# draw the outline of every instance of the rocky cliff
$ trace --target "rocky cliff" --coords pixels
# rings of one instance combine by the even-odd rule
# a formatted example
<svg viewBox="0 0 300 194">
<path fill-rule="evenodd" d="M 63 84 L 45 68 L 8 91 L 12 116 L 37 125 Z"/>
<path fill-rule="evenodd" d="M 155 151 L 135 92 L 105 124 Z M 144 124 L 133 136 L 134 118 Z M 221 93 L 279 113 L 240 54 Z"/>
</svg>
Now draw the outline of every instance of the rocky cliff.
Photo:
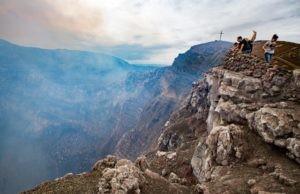
<svg viewBox="0 0 300 194">
<path fill-rule="evenodd" d="M 230 53 L 226 56 L 224 66 L 215 68 L 205 74 L 205 78 L 194 83 L 193 89 L 186 101 L 186 105 L 179 111 L 173 114 L 158 141 L 157 149 L 148 155 L 152 168 L 166 176 L 174 172 L 182 178 L 194 181 L 188 173 L 189 161 L 194 175 L 199 183 L 198 187 L 205 193 L 298 193 L 300 189 L 299 145 L 300 117 L 299 57 L 300 49 L 299 45 L 283 42 L 278 46 L 286 48 L 284 52 L 279 50 L 272 64 L 266 64 L 263 59 L 253 56 Z M 262 43 L 256 43 L 255 54 L 261 47 Z M 168 160 L 169 155 L 174 155 L 176 159 Z"/>
<path fill-rule="evenodd" d="M 129 89 L 133 92 L 140 93 L 134 98 L 138 102 L 140 98 L 146 98 L 148 99 L 142 108 L 142 111 L 136 124 L 132 129 L 127 131 L 120 139 L 116 147 L 115 152 L 118 156 L 131 159 L 135 159 L 139 154 L 144 153 L 153 147 L 156 139 L 158 138 L 165 123 L 169 118 L 172 112 L 181 106 L 183 101 L 190 91 L 192 82 L 202 76 L 202 74 L 210 69 L 210 68 L 222 65 L 226 53 L 231 46 L 231 43 L 223 41 L 215 41 L 193 46 L 187 52 L 180 54 L 174 61 L 172 66 L 158 69 L 150 73 L 136 73 L 129 77 L 128 82 L 131 82 L 134 87 Z"/>
<path fill-rule="evenodd" d="M 299 63 L 300 45 L 282 42 L 278 46 L 286 48 L 284 52 L 278 52 L 272 64 L 267 64 L 257 55 L 245 55 L 229 52 L 225 58 L 223 66 L 213 68 L 204 75 L 203 79 L 193 83 L 193 89 L 184 101 L 182 108 L 172 113 L 159 136 L 153 149 L 133 162 L 111 156 L 97 162 L 90 172 L 76 175 L 69 174 L 54 181 L 47 182 L 25 193 L 121 193 L 166 193 L 243 194 L 276 194 L 280 193 L 293 194 L 299 193 L 300 187 L 300 114 L 300 76 Z M 257 43 L 254 53 L 258 53 L 262 43 Z"/>
</svg>

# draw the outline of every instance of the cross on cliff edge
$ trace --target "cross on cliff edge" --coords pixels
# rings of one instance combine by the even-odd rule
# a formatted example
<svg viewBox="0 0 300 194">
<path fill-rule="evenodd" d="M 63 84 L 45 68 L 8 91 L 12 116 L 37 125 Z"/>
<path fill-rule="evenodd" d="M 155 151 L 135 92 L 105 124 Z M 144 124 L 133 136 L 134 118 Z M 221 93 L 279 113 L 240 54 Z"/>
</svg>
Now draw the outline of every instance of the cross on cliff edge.
<svg viewBox="0 0 300 194">
<path fill-rule="evenodd" d="M 222 38 L 223 33 L 224 34 L 222 30 L 220 33 L 220 42 Z"/>
</svg>

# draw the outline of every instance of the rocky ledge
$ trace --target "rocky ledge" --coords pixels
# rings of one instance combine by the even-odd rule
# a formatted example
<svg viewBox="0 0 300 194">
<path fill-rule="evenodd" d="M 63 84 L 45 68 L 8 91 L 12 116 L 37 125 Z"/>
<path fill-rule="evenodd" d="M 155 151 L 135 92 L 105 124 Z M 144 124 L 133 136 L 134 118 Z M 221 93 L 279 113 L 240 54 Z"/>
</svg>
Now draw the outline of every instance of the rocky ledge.
<svg viewBox="0 0 300 194">
<path fill-rule="evenodd" d="M 74 175 L 71 172 L 62 177 L 58 178 L 54 181 L 46 182 L 31 190 L 22 193 L 24 194 L 33 193 L 63 193 L 70 194 L 68 193 L 110 194 L 138 194 L 142 193 L 149 194 L 157 193 L 166 194 L 170 193 L 179 194 L 190 194 L 194 193 L 195 188 L 184 186 L 176 182 L 172 183 L 165 178 L 154 172 L 149 169 L 145 156 L 139 157 L 135 162 L 125 159 L 119 159 L 115 156 L 109 155 L 105 159 L 97 161 L 91 170 L 92 171 Z"/>
</svg>

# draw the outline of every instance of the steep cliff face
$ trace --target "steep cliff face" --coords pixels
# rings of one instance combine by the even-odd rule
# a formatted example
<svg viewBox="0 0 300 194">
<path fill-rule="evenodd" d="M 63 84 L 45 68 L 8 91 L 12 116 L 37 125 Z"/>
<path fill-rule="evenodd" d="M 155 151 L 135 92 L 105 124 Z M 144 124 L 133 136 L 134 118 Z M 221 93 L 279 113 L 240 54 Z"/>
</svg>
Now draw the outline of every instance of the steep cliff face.
<svg viewBox="0 0 300 194">
<path fill-rule="evenodd" d="M 186 102 L 186 106 L 172 115 L 158 142 L 157 150 L 149 154 L 150 165 L 158 172 L 175 172 L 182 178 L 187 178 L 188 176 L 180 172 L 180 162 L 176 166 L 167 160 L 163 160 L 162 151 L 167 155 L 172 153 L 180 158 L 175 159 L 176 163 L 184 157 L 189 160 L 200 187 L 204 193 L 262 193 L 266 192 L 297 193 L 300 189 L 299 183 L 300 179 L 299 154 L 300 111 L 299 62 L 290 63 L 275 59 L 271 65 L 267 64 L 261 59 L 255 56 L 243 55 L 236 55 L 230 52 L 226 57 L 224 66 L 215 68 L 205 74 L 204 79 L 194 83 L 193 89 Z M 284 52 L 297 53 L 292 59 L 299 58 L 299 44 L 292 47 Z M 283 57 L 280 51 L 276 57 Z M 186 150 L 194 150 L 193 155 Z M 281 44 L 286 47 L 287 42 Z M 194 148 L 195 138 L 197 143 Z"/>
<path fill-rule="evenodd" d="M 183 54 L 180 54 L 174 61 L 172 66 L 155 70 L 149 74 L 137 73 L 131 77 L 136 81 L 135 87 L 136 89 L 131 88 L 133 92 L 138 91 L 138 88 L 142 88 L 137 98 L 141 98 L 148 97 L 149 100 L 145 103 L 136 126 L 124 134 L 118 143 L 115 151 L 118 156 L 131 159 L 135 159 L 140 154 L 154 147 L 155 140 L 159 137 L 161 130 L 165 123 L 169 118 L 172 112 L 182 105 L 182 103 L 190 91 L 192 82 L 200 77 L 202 73 L 207 72 L 210 68 L 222 65 L 226 53 L 231 46 L 231 43 L 222 41 L 215 41 L 194 46 L 189 50 Z"/>
</svg>

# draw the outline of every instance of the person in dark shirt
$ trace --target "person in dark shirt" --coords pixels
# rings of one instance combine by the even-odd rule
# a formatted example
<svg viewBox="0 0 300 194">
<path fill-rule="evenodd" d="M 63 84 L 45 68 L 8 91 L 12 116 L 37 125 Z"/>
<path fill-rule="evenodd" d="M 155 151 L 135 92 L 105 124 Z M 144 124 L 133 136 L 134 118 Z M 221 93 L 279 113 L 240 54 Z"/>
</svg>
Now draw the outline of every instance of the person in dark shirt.
<svg viewBox="0 0 300 194">
<path fill-rule="evenodd" d="M 237 37 L 237 40 L 239 44 L 238 46 L 239 48 L 239 52 L 247 54 L 251 54 L 253 47 L 253 43 L 256 38 L 257 32 L 255 31 L 253 31 L 253 34 L 251 38 L 250 39 L 246 38 L 242 38 L 242 36 Z"/>
</svg>

